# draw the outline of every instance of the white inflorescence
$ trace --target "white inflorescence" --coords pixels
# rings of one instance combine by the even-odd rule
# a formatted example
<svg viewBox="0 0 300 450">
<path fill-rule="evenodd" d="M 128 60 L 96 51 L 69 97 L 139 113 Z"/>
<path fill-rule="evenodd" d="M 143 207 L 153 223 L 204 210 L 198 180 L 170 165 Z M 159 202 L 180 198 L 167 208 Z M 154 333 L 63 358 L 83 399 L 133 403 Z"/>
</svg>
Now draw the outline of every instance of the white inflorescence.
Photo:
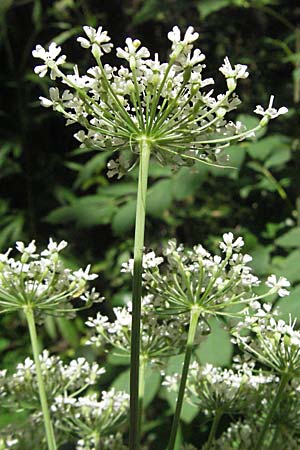
<svg viewBox="0 0 300 450">
<path fill-rule="evenodd" d="M 8 312 L 28 307 L 34 308 L 41 319 L 43 315 L 50 313 L 56 315 L 64 313 L 72 313 L 73 305 L 69 302 L 75 297 L 79 297 L 87 306 L 94 302 L 100 302 L 104 299 L 93 289 L 88 291 L 87 286 L 88 282 L 95 279 L 98 275 L 90 273 L 90 265 L 87 266 L 85 270 L 81 269 L 75 271 L 65 268 L 59 254 L 68 244 L 64 241 L 57 243 L 50 238 L 47 248 L 38 254 L 34 240 L 27 245 L 20 241 L 16 243 L 16 249 L 20 253 L 20 257 L 14 258 L 10 256 L 12 249 L 10 249 L 5 253 L 0 255 L 0 312 Z"/>
<path fill-rule="evenodd" d="M 232 310 L 228 310 L 229 307 L 239 305 L 240 310 L 250 305 L 254 308 L 260 304 L 258 300 L 275 293 L 282 297 L 289 294 L 287 289 L 289 282 L 281 276 L 278 281 L 274 275 L 270 276 L 266 283 L 268 291 L 260 295 L 255 292 L 255 288 L 261 284 L 259 278 L 252 274 L 252 269 L 247 264 L 252 260 L 251 256 L 240 252 L 244 244 L 242 237 L 235 238 L 230 231 L 224 234 L 219 246 L 223 255 L 212 255 L 201 245 L 194 246 L 193 250 L 185 249 L 183 245 L 177 245 L 176 241 L 171 240 L 163 251 L 165 257 L 163 262 L 152 255 L 151 260 L 158 263 L 145 267 L 144 272 L 145 287 L 155 296 L 156 306 L 166 314 L 169 310 L 171 315 L 190 311 L 193 307 L 198 307 L 202 316 L 221 314 L 234 315 Z"/>
<path fill-rule="evenodd" d="M 225 121 L 226 114 L 236 108 L 241 103 L 234 93 L 238 79 L 248 78 L 247 66 L 239 64 L 232 66 L 227 56 L 219 70 L 226 78 L 227 88 L 224 94 L 213 95 L 213 90 L 205 89 L 214 83 L 213 78 L 204 78 L 203 74 L 205 55 L 198 49 L 193 47 L 199 36 L 190 25 L 183 36 L 177 25 L 168 34 L 168 38 L 171 42 L 171 51 L 167 62 L 161 62 L 157 53 L 152 59 L 149 51 L 138 39 L 126 38 L 124 48 L 117 48 L 116 55 L 122 62 L 118 68 L 102 62 L 102 57 L 111 51 L 113 46 L 106 31 L 100 26 L 97 30 L 89 26 L 82 27 L 86 36 L 77 39 L 82 47 L 90 50 L 97 64 L 87 69 L 86 73 L 81 75 L 77 66 L 73 65 L 73 73 L 64 73 L 62 66 L 66 60 L 66 55 L 60 56 L 61 50 L 53 41 L 47 51 L 39 44 L 33 52 L 33 56 L 43 60 L 43 64 L 36 67 L 35 72 L 43 78 L 49 69 L 52 80 L 58 79 L 68 87 L 61 93 L 57 87 L 50 87 L 50 98 L 40 97 L 43 106 L 51 107 L 64 115 L 68 124 L 77 123 L 82 127 L 75 135 L 81 146 L 93 149 L 119 151 L 119 156 L 108 162 L 109 176 L 117 175 L 122 176 L 135 162 L 138 157 L 140 142 L 145 139 L 149 142 L 154 156 L 163 164 L 170 164 L 176 167 L 183 164 L 192 164 L 195 160 L 218 165 L 221 149 L 233 141 L 238 141 L 254 135 L 256 130 L 265 125 L 269 120 L 287 112 L 285 106 L 277 110 L 273 108 L 273 95 L 267 110 L 258 105 L 255 112 L 263 116 L 259 125 L 252 130 L 248 130 L 239 122 Z"/>
</svg>

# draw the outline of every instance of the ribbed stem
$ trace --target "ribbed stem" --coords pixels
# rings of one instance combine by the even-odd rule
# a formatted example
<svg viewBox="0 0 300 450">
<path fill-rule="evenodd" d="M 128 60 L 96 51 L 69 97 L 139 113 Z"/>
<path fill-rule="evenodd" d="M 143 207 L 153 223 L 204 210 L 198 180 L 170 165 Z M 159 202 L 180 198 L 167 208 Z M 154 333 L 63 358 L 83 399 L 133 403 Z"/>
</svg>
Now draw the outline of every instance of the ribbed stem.
<svg viewBox="0 0 300 450">
<path fill-rule="evenodd" d="M 48 450 L 56 450 L 57 448 L 54 433 L 49 410 L 44 381 L 43 379 L 41 365 L 39 357 L 39 352 L 37 335 L 35 321 L 34 317 L 34 313 L 31 307 L 27 307 L 24 311 L 27 321 L 31 342 L 36 371 L 37 377 L 39 395 L 43 417 L 47 443 L 48 447 Z"/>
<path fill-rule="evenodd" d="M 135 227 L 134 250 L 133 288 L 132 301 L 132 325 L 131 348 L 130 392 L 129 450 L 138 450 L 140 441 L 140 416 L 142 412 L 138 411 L 140 402 L 139 395 L 139 369 L 140 347 L 140 333 L 141 311 L 142 281 L 142 264 L 144 240 L 146 201 L 149 162 L 151 149 L 150 144 L 145 136 L 140 143 L 140 155 L 139 172 Z"/>
<path fill-rule="evenodd" d="M 200 312 L 201 311 L 197 308 L 191 310 L 190 321 L 187 341 L 184 362 L 181 377 L 178 395 L 177 399 L 175 412 L 172 425 L 168 447 L 168 450 L 174 450 L 178 428 L 180 420 L 181 413 L 185 390 L 188 373 L 192 352 Z"/>
<path fill-rule="evenodd" d="M 210 450 L 211 447 L 214 442 L 217 429 L 221 418 L 223 414 L 223 413 L 222 409 L 217 409 L 213 420 L 209 435 L 208 440 L 205 447 L 206 450 Z"/>
<path fill-rule="evenodd" d="M 272 419 L 281 400 L 284 390 L 290 379 L 290 375 L 289 374 L 285 374 L 281 378 L 277 392 L 274 398 L 268 414 L 266 418 L 261 431 L 260 432 L 256 445 L 253 450 L 259 450 L 261 449 L 268 429 Z"/>
<path fill-rule="evenodd" d="M 140 359 L 139 376 L 139 426 L 140 434 L 143 427 L 143 407 L 145 388 L 145 372 L 147 361 L 145 357 L 141 355 Z"/>
</svg>

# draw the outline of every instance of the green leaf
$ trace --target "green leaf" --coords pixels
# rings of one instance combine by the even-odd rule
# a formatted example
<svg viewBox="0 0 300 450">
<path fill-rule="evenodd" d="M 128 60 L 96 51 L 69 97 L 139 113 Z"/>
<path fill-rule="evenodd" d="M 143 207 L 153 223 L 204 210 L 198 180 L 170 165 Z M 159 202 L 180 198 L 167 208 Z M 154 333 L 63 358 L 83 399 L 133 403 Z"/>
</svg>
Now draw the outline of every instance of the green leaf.
<svg viewBox="0 0 300 450">
<path fill-rule="evenodd" d="M 201 1 L 197 4 L 197 8 L 201 16 L 204 20 L 207 16 L 222 9 L 231 5 L 233 1 L 229 0 L 199 0 Z"/>
<path fill-rule="evenodd" d="M 211 319 L 209 322 L 212 330 L 206 339 L 201 343 L 196 351 L 196 353 L 200 360 L 202 364 L 209 363 L 215 366 L 227 366 L 230 364 L 233 351 L 233 346 L 230 340 L 230 336 L 228 332 L 222 327 L 217 319 Z"/>
<path fill-rule="evenodd" d="M 74 222 L 78 228 L 86 228 L 103 224 L 109 223 L 116 207 L 111 201 L 103 197 L 95 195 L 92 195 L 77 199 L 72 205 L 60 207 L 50 212 L 46 217 L 46 221 L 50 223 L 61 223 Z"/>
<path fill-rule="evenodd" d="M 286 136 L 278 135 L 272 135 L 258 141 L 253 142 L 248 144 L 247 151 L 252 158 L 260 160 L 264 162 L 269 155 L 273 155 L 282 149 L 283 145 L 285 148 L 287 144 L 287 140 Z"/>
<path fill-rule="evenodd" d="M 278 276 L 285 276 L 291 283 L 300 281 L 300 269 L 299 271 L 300 263 L 300 250 L 294 250 L 289 256 L 285 257 L 273 257 L 272 264 L 275 268 L 274 273 Z"/>
<path fill-rule="evenodd" d="M 295 289 L 291 290 L 290 294 L 288 297 L 282 298 L 279 300 L 277 304 L 279 312 L 281 318 L 288 322 L 289 322 L 289 315 L 291 315 L 293 320 L 293 318 L 297 318 L 298 321 L 300 321 L 300 310 L 299 306 L 300 302 L 300 285 L 298 285 Z"/>
<path fill-rule="evenodd" d="M 291 153 L 290 149 L 286 147 L 282 147 L 281 149 L 275 150 L 273 154 L 266 160 L 264 166 L 267 168 L 281 166 L 285 163 L 291 159 Z"/>
<path fill-rule="evenodd" d="M 182 407 L 181 419 L 186 423 L 190 423 L 197 416 L 199 412 L 199 407 L 191 404 L 184 399 Z M 175 373 L 181 373 L 183 363 L 184 355 L 177 355 L 169 358 L 165 371 L 166 375 L 171 375 Z M 169 405 L 173 412 L 175 412 L 177 395 L 176 393 L 165 388 L 162 388 L 160 395 L 160 397 L 168 401 Z"/>
<path fill-rule="evenodd" d="M 159 389 L 160 385 L 161 378 L 159 372 L 148 367 L 145 374 L 145 385 L 144 402 L 144 406 L 147 407 L 151 402 L 154 398 Z M 128 369 L 120 374 L 113 382 L 111 386 L 115 388 L 116 390 L 125 392 L 129 393 L 130 370 Z"/>
<path fill-rule="evenodd" d="M 74 322 L 73 322 L 62 317 L 57 319 L 56 318 L 58 327 L 61 333 L 64 338 L 72 347 L 76 349 L 79 345 L 80 344 L 80 340 L 77 328 Z"/>
<path fill-rule="evenodd" d="M 193 196 L 200 188 L 203 183 L 207 177 L 208 170 L 206 166 L 202 164 L 197 164 L 194 170 L 187 168 L 183 168 L 178 171 L 173 177 L 172 184 L 172 194 L 176 200 L 182 200 L 190 196 Z"/>
<path fill-rule="evenodd" d="M 115 233 L 119 235 L 120 235 L 126 232 L 131 229 L 134 225 L 135 220 L 136 200 L 132 200 L 125 204 L 124 206 L 120 207 L 118 211 L 113 218 L 112 223 L 112 228 Z"/>
<path fill-rule="evenodd" d="M 255 274 L 260 275 L 265 274 L 269 272 L 270 260 L 270 254 L 273 248 L 272 246 L 268 246 L 258 245 L 252 250 L 251 251 L 251 255 L 253 259 L 249 265 L 253 268 Z"/>
<path fill-rule="evenodd" d="M 275 244 L 282 247 L 287 248 L 300 247 L 300 227 L 295 227 L 275 240 Z"/>
<path fill-rule="evenodd" d="M 171 206 L 172 200 L 172 180 L 162 180 L 157 182 L 149 189 L 147 197 L 147 213 L 155 217 L 160 217 L 163 212 Z"/>
</svg>

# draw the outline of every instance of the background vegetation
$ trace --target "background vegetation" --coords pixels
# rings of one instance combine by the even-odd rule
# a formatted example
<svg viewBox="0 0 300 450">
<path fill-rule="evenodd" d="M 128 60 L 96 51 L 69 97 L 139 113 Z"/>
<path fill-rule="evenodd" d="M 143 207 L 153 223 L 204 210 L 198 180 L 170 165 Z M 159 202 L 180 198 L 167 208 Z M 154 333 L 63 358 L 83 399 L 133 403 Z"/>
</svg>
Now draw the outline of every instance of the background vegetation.
<svg viewBox="0 0 300 450">
<path fill-rule="evenodd" d="M 299 156 L 300 72 L 300 5 L 296 0 L 112 0 L 108 1 L 76 0 L 0 0 L 0 80 L 2 93 L 0 107 L 0 251 L 4 251 L 17 240 L 35 240 L 42 246 L 50 237 L 69 241 L 68 263 L 74 267 L 92 263 L 93 270 L 100 273 L 98 287 L 108 300 L 104 312 L 110 314 L 111 307 L 130 299 L 130 280 L 119 273 L 121 263 L 129 257 L 132 245 L 136 184 L 136 172 L 118 181 L 107 180 L 105 167 L 109 155 L 98 153 L 86 156 L 78 151 L 71 127 L 65 128 L 62 119 L 52 111 L 41 108 L 37 97 L 47 94 L 50 82 L 34 75 L 31 52 L 37 43 L 45 44 L 54 40 L 63 47 L 72 60 L 84 68 L 92 62 L 83 60 L 75 37 L 80 34 L 82 25 L 105 26 L 116 46 L 121 46 L 128 35 L 138 38 L 152 51 L 165 57 L 169 44 L 166 35 L 175 23 L 183 28 L 192 24 L 200 34 L 198 45 L 207 56 L 207 75 L 216 78 L 216 91 L 224 81 L 216 74 L 226 55 L 234 63 L 248 64 L 251 77 L 240 83 L 239 94 L 242 100 L 243 121 L 250 124 L 256 120 L 250 113 L 258 103 L 267 106 L 270 94 L 275 94 L 276 106 L 288 106 L 289 114 L 271 123 L 267 132 L 257 141 L 242 143 L 227 150 L 235 169 L 213 169 L 198 165 L 192 170 L 185 168 L 173 174 L 169 168 L 152 165 L 149 191 L 146 242 L 148 247 L 159 248 L 162 242 L 171 237 L 190 245 L 200 242 L 212 250 L 223 232 L 231 230 L 245 238 L 247 252 L 253 255 L 253 269 L 261 276 L 272 273 L 286 276 L 293 284 L 290 298 L 280 303 L 282 315 L 300 315 L 300 160 Z M 84 314 L 73 321 L 49 320 L 41 341 L 53 352 L 63 352 L 66 356 L 83 355 L 106 360 L 107 372 L 105 383 L 124 388 L 128 380 L 127 361 L 121 361 L 113 355 L 89 355 L 90 350 L 83 346 L 84 319 Z M 29 352 L 23 337 L 22 317 L 7 316 L 0 318 L 0 353 L 1 367 L 12 367 Z M 197 353 L 200 361 L 229 365 L 231 357 L 231 345 L 228 337 L 215 320 L 212 324 L 213 332 L 199 347 Z M 150 431 L 161 427 L 161 435 L 175 402 L 161 389 L 158 394 L 160 382 L 159 375 L 151 376 L 151 388 L 148 392 Z M 197 410 L 185 404 L 183 432 L 197 445 L 197 431 L 200 421 Z M 163 402 L 167 402 L 166 417 L 154 422 Z M 3 413 L 0 420 L 0 427 L 13 419 Z M 180 364 L 180 358 L 173 358 L 168 367 Z"/>
</svg>

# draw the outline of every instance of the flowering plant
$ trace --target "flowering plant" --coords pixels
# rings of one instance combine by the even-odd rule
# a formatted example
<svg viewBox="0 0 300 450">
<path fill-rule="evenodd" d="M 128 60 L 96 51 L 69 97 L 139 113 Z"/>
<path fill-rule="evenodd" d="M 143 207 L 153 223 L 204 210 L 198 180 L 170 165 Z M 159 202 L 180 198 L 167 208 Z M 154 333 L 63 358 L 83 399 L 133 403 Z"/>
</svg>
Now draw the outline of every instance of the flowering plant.
<svg viewBox="0 0 300 450">
<path fill-rule="evenodd" d="M 222 415 L 241 414 L 246 422 L 236 422 L 227 432 L 241 446 L 249 418 L 245 412 L 248 406 L 263 403 L 264 396 L 275 393 L 273 401 L 263 405 L 262 419 L 257 423 L 258 439 L 250 444 L 257 450 L 269 442 L 266 433 L 269 427 L 276 432 L 273 422 L 284 393 L 289 391 L 292 378 L 299 375 L 297 346 L 299 337 L 293 323 L 289 324 L 274 319 L 271 305 L 260 301 L 272 295 L 283 297 L 289 294 L 289 282 L 282 277 L 269 276 L 262 290 L 259 278 L 251 273 L 251 256 L 241 253 L 244 241 L 230 232 L 224 234 L 217 254 L 212 255 L 200 244 L 188 249 L 172 240 L 163 248 L 162 256 L 144 252 L 145 215 L 149 165 L 151 157 L 174 168 L 199 162 L 210 165 L 223 165 L 223 149 L 232 143 L 252 137 L 272 119 L 287 112 L 285 106 L 275 110 L 272 95 L 268 108 L 257 105 L 255 112 L 262 117 L 257 126 L 248 130 L 242 123 L 229 120 L 227 115 L 241 103 L 235 92 L 238 80 L 248 78 L 247 66 L 239 64 L 232 66 L 227 56 L 219 70 L 226 79 L 226 92 L 215 96 L 209 88 L 215 80 L 203 76 L 205 55 L 193 46 L 199 35 L 189 26 L 184 35 L 176 25 L 167 35 L 172 45 L 167 62 L 161 62 L 157 53 L 152 59 L 148 49 L 137 39 L 126 38 L 125 48 L 117 48 L 116 57 L 126 64 L 115 67 L 103 62 L 104 58 L 114 48 L 106 30 L 84 26 L 85 36 L 77 39 L 82 48 L 90 50 L 96 63 L 81 76 L 77 65 L 66 65 L 67 58 L 53 41 L 47 50 L 38 44 L 32 54 L 43 62 L 34 68 L 37 75 L 43 78 L 49 72 L 51 80 L 62 83 L 66 88 L 50 87 L 49 98 L 39 97 L 45 108 L 51 107 L 65 117 L 67 125 L 78 124 L 80 129 L 74 135 L 83 150 L 99 150 L 117 154 L 108 163 L 108 176 L 121 176 L 135 166 L 139 165 L 134 250 L 134 258 L 123 265 L 122 272 L 132 273 L 133 285 L 132 301 L 122 307 L 115 307 L 113 321 L 100 312 L 87 320 L 88 334 L 86 344 L 130 357 L 130 395 L 113 389 L 97 392 L 98 376 L 105 372 L 102 368 L 81 358 L 66 364 L 46 351 L 40 355 L 35 322 L 42 323 L 46 315 L 73 315 L 80 307 L 73 307 L 73 298 L 84 301 L 84 307 L 104 300 L 94 289 L 87 291 L 87 283 L 98 276 L 90 273 L 90 267 L 74 271 L 66 269 L 58 253 L 67 245 L 64 241 L 58 244 L 51 239 L 46 249 L 38 254 L 34 241 L 27 245 L 17 241 L 16 248 L 21 255 L 17 260 L 10 256 L 11 250 L 0 256 L 0 312 L 5 313 L 21 310 L 27 319 L 34 359 L 19 365 L 14 375 L 0 374 L 0 394 L 8 408 L 13 404 L 30 411 L 28 422 L 32 428 L 44 422 L 46 439 L 41 437 L 39 446 L 53 450 L 73 436 L 77 450 L 115 449 L 137 450 L 141 448 L 144 414 L 145 371 L 148 365 L 161 368 L 168 357 L 183 354 L 182 374 L 165 377 L 164 385 L 171 389 L 179 385 L 168 450 L 174 450 L 185 392 L 190 402 L 201 406 L 204 414 L 212 423 L 205 449 L 217 446 L 224 438 L 216 439 L 217 426 Z M 212 316 L 222 322 L 246 356 L 237 358 L 232 369 L 202 365 L 194 360 L 194 348 L 210 333 L 210 323 Z M 9 427 L 0 445 L 4 448 L 27 445 L 21 433 L 12 434 Z M 124 432 L 129 405 L 129 440 Z M 264 373 L 258 363 L 272 370 Z M 41 405 L 41 416 L 37 399 Z"/>
</svg>

